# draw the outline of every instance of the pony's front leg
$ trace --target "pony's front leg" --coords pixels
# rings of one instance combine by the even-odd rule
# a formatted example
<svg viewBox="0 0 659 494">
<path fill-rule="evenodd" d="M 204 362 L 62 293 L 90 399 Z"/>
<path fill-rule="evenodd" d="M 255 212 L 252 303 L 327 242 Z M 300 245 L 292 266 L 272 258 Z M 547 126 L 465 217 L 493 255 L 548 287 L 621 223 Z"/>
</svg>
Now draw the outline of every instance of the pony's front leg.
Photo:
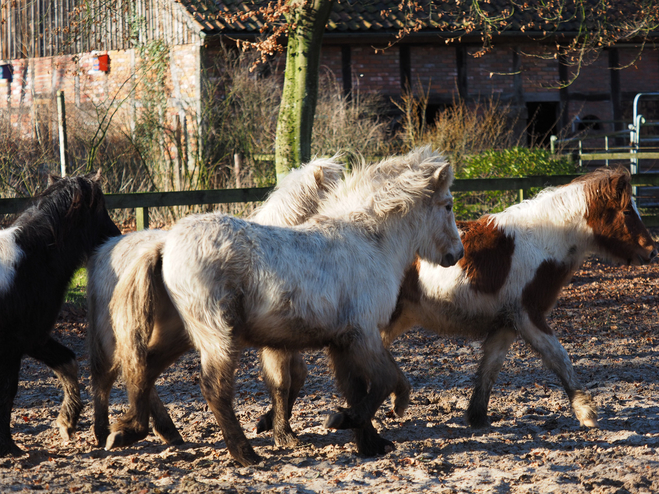
<svg viewBox="0 0 659 494">
<path fill-rule="evenodd" d="M 374 353 L 356 345 L 347 348 L 329 347 L 329 353 L 340 389 L 343 393 L 350 408 L 344 409 L 330 416 L 325 424 L 327 428 L 344 429 L 353 429 L 358 452 L 367 456 L 390 453 L 395 447 L 393 443 L 379 436 L 371 421 L 377 410 L 387 397 L 397 387 L 400 371 L 389 353 L 383 346 Z"/>
<path fill-rule="evenodd" d="M 8 455 L 19 456 L 25 453 L 12 441 L 10 426 L 13 401 L 17 392 L 18 386 L 21 355 L 18 351 L 0 346 L 0 457 Z"/>
<path fill-rule="evenodd" d="M 501 369 L 509 349 L 516 337 L 516 331 L 510 326 L 500 326 L 489 333 L 483 344 L 483 353 L 475 379 L 475 385 L 465 417 L 468 424 L 473 427 L 484 427 L 489 425 L 487 413 L 491 391 Z"/>
<path fill-rule="evenodd" d="M 200 385 L 202 393 L 207 401 L 222 431 L 227 448 L 232 457 L 243 466 L 259 463 L 261 459 L 252 448 L 247 439 L 234 412 L 232 403 L 234 394 L 234 373 L 238 363 L 239 353 L 236 348 L 222 348 L 211 354 L 209 353 L 207 348 L 200 348 L 201 358 L 201 368 Z"/>
<path fill-rule="evenodd" d="M 29 356 L 41 361 L 54 371 L 60 382 L 64 391 L 64 399 L 56 422 L 63 440 L 68 441 L 72 439 L 83 405 L 81 400 L 78 379 L 78 367 L 74 352 L 59 343 L 50 337 L 41 345 L 31 349 L 28 353 Z"/>
<path fill-rule="evenodd" d="M 576 376 L 570 359 L 565 349 L 560 343 L 549 326 L 544 320 L 543 331 L 527 319 L 520 329 L 520 335 L 541 355 L 544 365 L 559 377 L 567 394 L 575 414 L 581 425 L 589 427 L 597 427 L 597 408 L 591 395 L 585 391 Z"/>
<path fill-rule="evenodd" d="M 260 418 L 257 424 L 257 433 L 272 429 L 276 446 L 294 446 L 300 442 L 290 427 L 290 418 L 294 404 L 304 383 L 307 373 L 306 365 L 298 352 L 290 352 L 278 349 L 264 348 L 260 353 L 263 376 L 273 401 L 273 408 Z"/>
</svg>

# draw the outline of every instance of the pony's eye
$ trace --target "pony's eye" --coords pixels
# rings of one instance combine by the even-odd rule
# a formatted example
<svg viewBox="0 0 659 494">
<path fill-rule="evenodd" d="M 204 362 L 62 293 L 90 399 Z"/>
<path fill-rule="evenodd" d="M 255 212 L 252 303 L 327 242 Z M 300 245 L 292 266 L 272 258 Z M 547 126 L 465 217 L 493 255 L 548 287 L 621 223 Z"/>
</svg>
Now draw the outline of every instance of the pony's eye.
<svg viewBox="0 0 659 494">
<path fill-rule="evenodd" d="M 450 204 L 449 203 L 446 207 L 446 209 L 448 212 L 452 211 L 452 205 Z"/>
</svg>

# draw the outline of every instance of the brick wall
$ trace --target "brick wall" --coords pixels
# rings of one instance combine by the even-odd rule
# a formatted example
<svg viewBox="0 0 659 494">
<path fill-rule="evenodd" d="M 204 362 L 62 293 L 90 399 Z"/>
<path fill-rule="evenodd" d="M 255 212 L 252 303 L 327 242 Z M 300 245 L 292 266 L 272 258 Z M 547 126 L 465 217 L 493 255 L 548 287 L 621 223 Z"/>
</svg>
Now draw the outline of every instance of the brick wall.
<svg viewBox="0 0 659 494">
<path fill-rule="evenodd" d="M 524 93 L 544 93 L 548 91 L 556 91 L 560 84 L 560 79 L 558 70 L 559 66 L 558 60 L 553 57 L 552 53 L 548 47 L 540 46 L 520 47 L 520 58 L 522 85 Z"/>
<path fill-rule="evenodd" d="M 476 58 L 474 56 L 478 50 L 476 49 L 468 49 L 467 66 L 467 85 L 469 97 L 482 97 L 499 96 L 503 94 L 513 92 L 513 67 L 512 52 L 513 48 L 509 46 L 494 47 L 490 52 Z"/>
<path fill-rule="evenodd" d="M 411 78 L 412 85 L 416 88 L 416 84 L 420 84 L 424 92 L 427 92 L 430 87 L 430 93 L 449 97 L 457 93 L 457 78 L 458 74 L 456 62 L 456 49 L 452 46 L 420 45 L 410 46 Z"/>
<path fill-rule="evenodd" d="M 386 96 L 395 96 L 400 94 L 401 87 L 399 57 L 399 52 L 396 47 L 381 51 L 375 51 L 372 47 L 365 45 L 352 46 L 351 54 L 353 81 L 353 88 L 359 87 L 360 91 L 368 93 L 380 93 Z"/>
<path fill-rule="evenodd" d="M 623 91 L 628 91 L 631 87 L 636 92 L 659 92 L 659 51 L 647 49 L 641 54 L 635 49 L 619 49 L 619 66 L 624 67 L 620 72 L 620 80 Z"/>
<path fill-rule="evenodd" d="M 76 119 L 76 112 L 80 112 L 90 125 L 89 115 L 94 115 L 98 107 L 112 105 L 119 108 L 113 122 L 124 125 L 129 130 L 134 110 L 140 106 L 141 86 L 134 87 L 139 77 L 132 78 L 132 74 L 141 62 L 135 50 L 106 52 L 109 56 L 109 70 L 105 72 L 93 71 L 94 56 L 86 54 L 13 61 L 13 81 L 0 80 L 0 111 L 10 114 L 11 121 L 24 137 L 35 137 L 35 128 L 44 135 L 56 136 L 56 95 L 59 90 L 64 91 L 67 107 L 67 118 Z M 198 52 L 199 48 L 194 45 L 180 45 L 171 50 L 169 71 L 166 76 L 166 92 L 168 96 L 168 108 L 165 114 L 165 123 L 173 122 L 173 115 L 190 114 L 196 112 L 199 89 Z"/>
<path fill-rule="evenodd" d="M 321 77 L 324 75 L 331 75 L 331 76 L 339 87 L 343 87 L 342 62 L 342 47 L 335 45 L 324 46 L 321 53 L 320 70 Z"/>
</svg>

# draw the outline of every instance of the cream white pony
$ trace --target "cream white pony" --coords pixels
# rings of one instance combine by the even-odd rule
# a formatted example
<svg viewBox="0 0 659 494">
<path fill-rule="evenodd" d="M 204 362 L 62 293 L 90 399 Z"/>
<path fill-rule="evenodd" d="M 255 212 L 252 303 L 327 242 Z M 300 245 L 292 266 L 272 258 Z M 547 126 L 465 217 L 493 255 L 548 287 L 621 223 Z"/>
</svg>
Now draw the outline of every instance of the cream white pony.
<svg viewBox="0 0 659 494">
<path fill-rule="evenodd" d="M 370 421 L 376 410 L 395 388 L 401 373 L 380 338 L 379 327 L 390 321 L 404 274 L 416 255 L 436 264 L 451 266 L 464 255 L 454 218 L 449 188 L 454 175 L 442 156 L 424 147 L 401 157 L 354 170 L 321 205 L 319 213 L 302 225 L 285 228 L 263 225 L 217 214 L 191 216 L 180 221 L 167 235 L 162 252 L 163 282 L 201 358 L 201 389 L 221 428 L 230 454 L 243 466 L 260 461 L 245 436 L 233 411 L 234 373 L 241 350 L 246 347 L 265 347 L 286 351 L 327 347 L 339 387 L 350 407 L 330 416 L 327 427 L 354 429 L 358 451 L 366 456 L 386 453 L 394 444 L 379 436 Z"/>
<path fill-rule="evenodd" d="M 165 291 L 160 270 L 160 251 L 167 235 L 164 230 L 146 230 L 114 238 L 103 245 L 90 260 L 88 268 L 88 287 L 89 325 L 87 339 L 91 365 L 91 378 L 94 407 L 94 432 L 98 444 L 108 449 L 131 444 L 147 436 L 149 414 L 153 419 L 153 431 L 168 444 L 181 444 L 182 439 L 153 386 L 158 376 L 181 355 L 189 349 L 191 344 L 178 314 Z M 344 167 L 336 157 L 331 159 L 317 159 L 302 167 L 294 170 L 276 187 L 263 204 L 252 216 L 252 220 L 261 224 L 292 225 L 303 222 L 316 212 L 320 202 L 331 188 L 342 178 Z M 108 411 L 110 390 L 121 372 L 127 386 L 130 409 L 110 430 Z M 122 293 L 115 300 L 115 306 L 129 301 L 137 305 L 140 318 L 123 325 L 113 314 L 111 300 L 115 292 Z M 140 298 L 122 297 L 127 291 Z"/>
</svg>

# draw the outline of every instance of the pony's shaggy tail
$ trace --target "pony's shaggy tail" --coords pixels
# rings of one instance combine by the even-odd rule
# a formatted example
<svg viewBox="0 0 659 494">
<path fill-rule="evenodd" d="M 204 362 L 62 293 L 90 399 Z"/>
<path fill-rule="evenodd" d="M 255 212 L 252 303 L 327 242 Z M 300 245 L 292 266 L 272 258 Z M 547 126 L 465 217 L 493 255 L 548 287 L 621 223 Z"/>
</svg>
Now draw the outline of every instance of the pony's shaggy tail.
<svg viewBox="0 0 659 494">
<path fill-rule="evenodd" d="M 164 241 L 155 241 L 132 262 L 117 284 L 110 302 L 109 308 L 116 339 L 116 349 L 115 360 L 121 362 L 124 374 L 140 375 L 142 367 L 140 362 L 146 362 L 146 358 L 150 339 L 154 330 L 158 308 L 158 299 L 166 294 L 162 277 L 162 260 L 161 255 Z"/>
</svg>

